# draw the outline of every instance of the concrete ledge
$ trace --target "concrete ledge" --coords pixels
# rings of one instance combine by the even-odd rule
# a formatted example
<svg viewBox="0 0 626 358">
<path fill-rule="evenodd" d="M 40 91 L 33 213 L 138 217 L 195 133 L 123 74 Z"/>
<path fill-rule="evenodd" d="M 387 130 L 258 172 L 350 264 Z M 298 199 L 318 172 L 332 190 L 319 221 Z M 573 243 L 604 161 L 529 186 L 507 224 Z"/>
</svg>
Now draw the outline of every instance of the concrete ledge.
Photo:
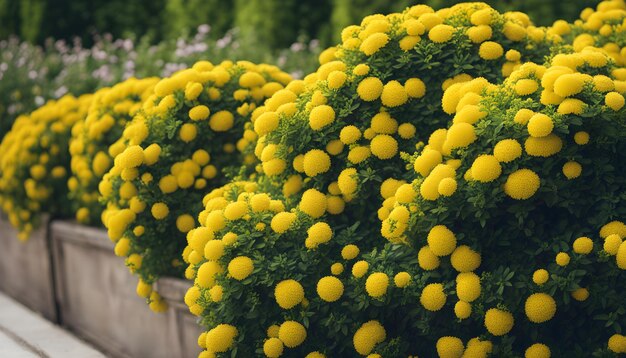
<svg viewBox="0 0 626 358">
<path fill-rule="evenodd" d="M 58 322 L 55 304 L 53 277 L 50 250 L 48 239 L 48 219 L 44 217 L 39 229 L 32 232 L 30 239 L 22 243 L 17 237 L 17 233 L 4 215 L 0 213 L 0 291 L 16 299 L 29 308 L 40 313 L 48 319 L 54 322 Z"/>
<path fill-rule="evenodd" d="M 84 358 L 105 358 L 104 355 L 59 327 L 46 320 L 0 292 L 0 357 L 17 357 Z"/>
</svg>

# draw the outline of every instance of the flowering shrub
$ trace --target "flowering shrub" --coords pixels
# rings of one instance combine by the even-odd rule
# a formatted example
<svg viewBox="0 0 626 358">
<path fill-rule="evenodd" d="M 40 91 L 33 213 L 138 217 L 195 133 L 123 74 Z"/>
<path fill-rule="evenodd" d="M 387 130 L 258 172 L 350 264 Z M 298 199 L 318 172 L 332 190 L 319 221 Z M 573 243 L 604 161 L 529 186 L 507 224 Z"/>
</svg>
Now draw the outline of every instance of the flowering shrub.
<svg viewBox="0 0 626 358">
<path fill-rule="evenodd" d="M 99 190 L 107 204 L 107 209 L 102 216 L 111 240 L 116 241 L 115 254 L 126 257 L 128 268 L 140 276 L 137 293 L 147 298 L 152 308 L 157 311 L 165 309 L 165 304 L 151 287 L 158 277 L 165 274 L 182 275 L 182 267 L 179 258 L 185 245 L 185 234 L 196 225 L 196 215 L 201 209 L 201 199 L 206 192 L 227 182 L 227 172 L 237 173 L 243 163 L 250 164 L 255 160 L 249 142 L 255 139 L 250 120 L 257 106 L 276 91 L 282 89 L 292 79 L 289 75 L 270 65 L 256 65 L 249 62 L 224 62 L 216 66 L 204 61 L 159 82 L 131 123 L 127 125 L 119 142 L 113 145 L 117 154 L 113 166 L 99 185 Z"/>
<path fill-rule="evenodd" d="M 322 64 L 318 71 L 305 78 L 306 91 L 298 97 L 284 91 L 278 93 L 271 99 L 277 106 L 266 106 L 264 112 L 255 121 L 255 131 L 260 137 L 255 153 L 262 160 L 261 171 L 288 197 L 311 187 L 333 196 L 333 200 L 348 202 L 352 209 L 337 219 L 349 223 L 355 220 L 377 222 L 374 214 L 382 200 L 378 190 L 370 190 L 390 178 L 398 179 L 405 170 L 401 152 L 414 152 L 416 144 L 428 138 L 431 132 L 449 122 L 451 109 L 439 105 L 443 90 L 455 83 L 478 77 L 498 83 L 523 61 L 541 61 L 559 37 L 531 25 L 529 19 L 521 13 L 500 14 L 485 4 L 469 3 L 436 12 L 424 5 L 413 6 L 400 14 L 367 16 L 360 25 L 347 27 L 342 33 L 343 42 L 337 49 L 324 52 L 320 58 Z M 392 179 L 386 182 L 384 196 L 403 183 Z M 481 112 L 475 111 L 470 115 L 481 116 Z"/>
<path fill-rule="evenodd" d="M 425 147 L 412 157 L 415 174 L 408 193 L 399 191 L 384 203 L 381 211 L 382 235 L 393 243 L 401 243 L 413 252 L 408 261 L 397 260 L 391 265 L 378 268 L 391 275 L 406 269 L 411 277 L 410 290 L 394 290 L 384 300 L 390 310 L 421 311 L 422 322 L 408 322 L 400 336 L 402 342 L 418 342 L 409 352 L 454 352 L 456 357 L 463 353 L 482 351 L 481 355 L 543 357 L 556 356 L 612 356 L 608 352 L 623 353 L 625 337 L 621 335 L 625 317 L 623 271 L 626 267 L 626 244 L 621 243 L 626 233 L 624 199 L 626 185 L 624 151 L 626 69 L 614 67 L 607 56 L 592 50 L 584 50 L 580 53 L 555 55 L 548 67 L 527 63 L 509 77 L 500 88 L 470 83 L 452 85 L 443 96 L 443 105 L 454 108 L 456 114 L 451 127 L 434 131 Z M 487 114 L 479 120 L 466 116 L 466 97 L 478 97 L 477 106 Z M 380 324 L 398 324 L 384 316 Z M 476 339 L 486 342 L 478 349 Z M 398 249 L 391 243 L 385 250 Z M 429 326 L 428 332 L 422 331 L 424 323 Z M 383 343 L 376 351 L 388 349 Z M 370 267 L 378 260 L 373 257 Z"/>
<path fill-rule="evenodd" d="M 76 205 L 76 219 L 81 223 L 97 223 L 103 210 L 103 205 L 99 202 L 100 194 L 97 187 L 103 176 L 113 164 L 113 160 L 124 148 L 124 144 L 118 140 L 121 136 L 124 127 L 141 107 L 142 102 L 150 95 L 154 86 L 158 81 L 157 77 L 140 80 L 132 78 L 110 88 L 101 89 L 95 93 L 85 120 L 77 122 L 72 129 L 72 135 L 69 148 L 72 157 L 71 164 L 72 176 L 68 182 L 70 200 Z"/>
<path fill-rule="evenodd" d="M 67 95 L 56 101 L 50 101 L 43 106 L 29 114 L 18 117 L 11 130 L 0 145 L 0 204 L 9 217 L 10 221 L 19 231 L 19 238 L 24 241 L 39 223 L 41 213 L 46 212 L 54 216 L 69 216 L 69 204 L 67 196 L 67 179 L 70 166 L 70 156 L 68 150 L 71 127 L 85 116 L 91 100 L 91 94 L 77 98 Z"/>
</svg>

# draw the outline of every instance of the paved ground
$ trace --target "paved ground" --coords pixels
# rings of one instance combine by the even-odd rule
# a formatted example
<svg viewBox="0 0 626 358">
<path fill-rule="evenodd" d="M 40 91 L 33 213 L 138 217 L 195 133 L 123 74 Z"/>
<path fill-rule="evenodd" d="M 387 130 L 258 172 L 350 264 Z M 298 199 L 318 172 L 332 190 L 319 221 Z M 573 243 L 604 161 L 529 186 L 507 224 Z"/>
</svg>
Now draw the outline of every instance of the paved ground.
<svg viewBox="0 0 626 358">
<path fill-rule="evenodd" d="M 43 318 L 0 292 L 0 358 L 105 358 L 106 356 L 66 331 Z"/>
</svg>

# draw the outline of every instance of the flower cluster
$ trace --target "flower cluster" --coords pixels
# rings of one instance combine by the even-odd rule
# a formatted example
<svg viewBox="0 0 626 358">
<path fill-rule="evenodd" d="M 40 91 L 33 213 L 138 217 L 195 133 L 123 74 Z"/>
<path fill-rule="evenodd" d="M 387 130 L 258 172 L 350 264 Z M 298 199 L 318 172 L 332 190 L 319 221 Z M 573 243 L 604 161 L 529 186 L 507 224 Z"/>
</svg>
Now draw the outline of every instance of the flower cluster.
<svg viewBox="0 0 626 358">
<path fill-rule="evenodd" d="M 124 144 L 119 139 L 126 124 L 131 120 L 151 91 L 158 79 L 152 78 L 141 80 L 131 78 L 110 88 L 103 88 L 95 93 L 86 118 L 76 123 L 73 128 L 69 148 L 71 156 L 71 165 L 72 177 L 68 180 L 69 196 L 76 208 L 76 220 L 81 223 L 93 224 L 99 222 L 103 207 L 99 200 L 98 186 L 104 174 L 112 167 L 114 158 L 124 149 Z"/>
<path fill-rule="evenodd" d="M 451 86 L 443 95 L 443 105 L 454 109 L 455 114 L 450 127 L 433 132 L 424 148 L 411 157 L 415 178 L 405 190 L 398 190 L 383 205 L 379 213 L 382 222 L 381 233 L 395 247 L 399 243 L 418 254 L 406 262 L 397 261 L 387 270 L 407 270 L 424 296 L 432 285 L 440 285 L 440 298 L 420 301 L 424 310 L 448 313 L 452 321 L 436 322 L 432 315 L 427 318 L 429 330 L 425 335 L 417 323 L 400 334 L 419 342 L 411 348 L 419 352 L 440 352 L 440 337 L 455 336 L 458 343 L 475 336 L 490 342 L 481 356 L 493 355 L 566 356 L 623 352 L 621 330 L 625 317 L 623 271 L 626 267 L 624 192 L 626 188 L 624 148 L 626 70 L 614 66 L 609 56 L 587 47 L 578 53 L 555 55 L 546 67 L 529 62 L 523 65 L 498 87 L 476 80 Z M 388 309 L 412 311 L 419 308 L 408 289 Z M 459 354 L 471 350 L 461 343 L 455 350 Z M 486 114 L 480 118 L 471 117 L 477 109 Z"/>
<path fill-rule="evenodd" d="M 99 191 L 108 205 L 102 217 L 111 239 L 116 242 L 115 254 L 125 257 L 130 270 L 141 276 L 136 292 L 149 300 L 152 309 L 162 311 L 166 306 L 151 286 L 163 274 L 183 275 L 180 256 L 185 245 L 185 234 L 196 226 L 196 216 L 201 208 L 201 199 L 206 192 L 227 182 L 228 174 L 237 174 L 242 164 L 251 164 L 255 161 L 251 144 L 256 138 L 250 119 L 256 116 L 257 106 L 291 81 L 291 77 L 274 66 L 244 62 L 235 63 L 228 61 L 215 65 L 202 60 L 188 70 L 184 70 L 160 81 L 154 86 L 154 93 L 144 101 L 142 107 L 123 131 L 122 138 L 112 146 L 117 154 L 110 170 L 99 184 Z"/>
<path fill-rule="evenodd" d="M 66 185 L 70 168 L 70 155 L 68 149 L 68 143 L 72 126 L 84 118 L 92 98 L 91 94 L 77 98 L 67 95 L 58 100 L 51 101 L 29 114 L 18 117 L 9 133 L 5 136 L 0 145 L 0 203 L 4 212 L 8 214 L 10 222 L 19 230 L 20 240 L 26 240 L 34 228 L 40 224 L 40 217 L 43 212 L 56 216 L 69 216 L 69 202 L 67 196 L 68 190 Z"/>
</svg>

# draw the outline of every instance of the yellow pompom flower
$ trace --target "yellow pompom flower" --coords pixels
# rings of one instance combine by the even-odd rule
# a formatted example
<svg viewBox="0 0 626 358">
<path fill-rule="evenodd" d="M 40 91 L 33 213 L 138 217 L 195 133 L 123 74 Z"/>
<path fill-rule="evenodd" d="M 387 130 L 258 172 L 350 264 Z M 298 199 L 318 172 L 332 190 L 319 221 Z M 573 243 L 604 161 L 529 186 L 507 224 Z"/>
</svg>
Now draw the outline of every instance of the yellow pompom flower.
<svg viewBox="0 0 626 358">
<path fill-rule="evenodd" d="M 182 141 L 188 143 L 192 141 L 196 138 L 197 134 L 197 128 L 195 124 L 191 123 L 186 123 L 181 126 L 179 133 L 179 136 Z"/>
<path fill-rule="evenodd" d="M 343 259 L 347 260 L 351 260 L 357 257 L 360 252 L 359 247 L 353 244 L 349 244 L 349 245 L 344 246 L 341 251 L 341 255 Z"/>
<path fill-rule="evenodd" d="M 191 215 L 187 214 L 183 214 L 183 215 L 178 216 L 176 220 L 176 226 L 179 231 L 183 233 L 189 232 L 189 231 L 193 229 L 195 225 L 195 221 L 193 217 Z"/>
<path fill-rule="evenodd" d="M 353 337 L 353 344 L 356 351 L 361 355 L 365 356 L 371 353 L 375 346 L 385 340 L 386 336 L 386 332 L 383 326 L 377 321 L 372 320 L 365 323 L 356 331 Z"/>
<path fill-rule="evenodd" d="M 327 80 L 328 86 L 331 89 L 337 89 L 343 86 L 347 78 L 347 74 L 345 72 L 341 71 L 332 71 L 328 76 Z"/>
<path fill-rule="evenodd" d="M 464 349 L 464 345 L 460 338 L 450 336 L 446 336 L 438 339 L 436 345 L 437 353 L 440 358 L 459 358 L 463 355 Z"/>
<path fill-rule="evenodd" d="M 287 231 L 290 227 L 297 217 L 295 213 L 285 212 L 278 213 L 272 218 L 270 226 L 274 232 L 281 234 Z"/>
<path fill-rule="evenodd" d="M 374 33 L 366 38 L 361 44 L 359 48 L 365 55 L 370 56 L 377 52 L 386 45 L 389 41 L 389 36 L 384 33 Z"/>
<path fill-rule="evenodd" d="M 403 288 L 407 286 L 410 282 L 411 278 L 410 274 L 407 272 L 400 272 L 394 276 L 394 282 L 395 286 L 399 288 Z"/>
<path fill-rule="evenodd" d="M 216 132 L 224 132 L 229 130 L 233 127 L 234 123 L 234 117 L 232 113 L 228 111 L 224 110 L 216 113 L 212 115 L 209 121 L 209 125 L 212 130 Z"/>
<path fill-rule="evenodd" d="M 203 120 L 209 117 L 210 112 L 208 107 L 204 105 L 197 105 L 199 106 L 195 106 L 189 110 L 189 115 L 190 119 L 195 120 Z"/>
<path fill-rule="evenodd" d="M 280 339 L 276 338 L 270 338 L 264 342 L 263 349 L 264 354 L 269 358 L 276 358 L 280 357 L 283 353 L 284 349 L 283 343 Z"/>
<path fill-rule="evenodd" d="M 352 268 L 352 275 L 357 278 L 362 278 L 367 272 L 369 268 L 369 264 L 365 261 L 362 260 L 355 263 Z"/>
<path fill-rule="evenodd" d="M 426 87 L 424 83 L 421 79 L 417 78 L 411 78 L 406 81 L 404 85 L 406 93 L 409 97 L 414 98 L 420 98 L 424 96 L 426 92 Z"/>
<path fill-rule="evenodd" d="M 556 258 L 555 260 L 557 264 L 558 265 L 563 267 L 568 265 L 570 261 L 570 257 L 567 253 L 563 252 L 559 252 L 556 256 Z"/>
<path fill-rule="evenodd" d="M 343 294 L 344 290 L 344 286 L 342 282 L 337 278 L 333 276 L 326 276 L 319 280 L 317 284 L 316 289 L 318 294 L 321 299 L 327 302 L 334 302 L 338 300 Z"/>
<path fill-rule="evenodd" d="M 547 282 L 549 278 L 549 274 L 547 270 L 543 269 L 537 269 L 533 274 L 532 279 L 535 284 L 540 285 L 541 285 Z"/>
<path fill-rule="evenodd" d="M 446 226 L 442 225 L 437 225 L 430 230 L 427 237 L 428 246 L 430 250 L 434 255 L 439 256 L 446 256 L 451 254 L 455 250 L 456 246 L 456 238 L 453 232 L 449 230 Z"/>
<path fill-rule="evenodd" d="M 533 137 L 545 137 L 552 133 L 554 127 L 554 123 L 550 117 L 546 115 L 541 113 L 537 113 L 530 118 L 527 126 L 529 134 Z"/>
<path fill-rule="evenodd" d="M 525 358 L 550 358 L 551 356 L 551 352 L 549 348 L 549 347 L 544 344 L 539 343 L 535 343 L 529 347 L 525 350 Z"/>
<path fill-rule="evenodd" d="M 473 179 L 484 183 L 490 182 L 496 179 L 501 175 L 502 169 L 500 164 L 498 160 L 495 156 L 489 155 L 479 155 L 474 161 L 471 167 L 471 173 Z"/>
<path fill-rule="evenodd" d="M 480 44 L 479 50 L 479 55 L 482 59 L 489 60 L 494 60 L 499 58 L 503 56 L 504 51 L 503 47 L 499 43 L 491 41 L 487 41 Z"/>
<path fill-rule="evenodd" d="M 330 157 L 327 153 L 322 150 L 314 149 L 309 151 L 305 154 L 303 163 L 304 171 L 307 176 L 312 177 L 327 172 L 330 168 L 331 162 Z"/>
<path fill-rule="evenodd" d="M 380 159 L 389 159 L 396 155 L 398 150 L 398 144 L 396 140 L 392 137 L 385 134 L 381 134 L 373 138 L 371 142 L 371 153 L 375 156 Z"/>
<path fill-rule="evenodd" d="M 577 289 L 571 293 L 572 298 L 573 298 L 576 300 L 581 302 L 586 300 L 589 296 L 589 292 L 588 289 L 584 288 L 579 288 Z"/>
<path fill-rule="evenodd" d="M 543 293 L 535 293 L 528 297 L 525 303 L 525 312 L 528 318 L 531 322 L 538 323 L 542 323 L 552 319 L 556 312 L 556 303 L 553 297 L 547 294 Z"/>
<path fill-rule="evenodd" d="M 452 37 L 454 33 L 455 28 L 449 25 L 442 24 L 438 24 L 429 31 L 428 36 L 430 40 L 436 43 L 443 43 L 449 41 Z"/>
<path fill-rule="evenodd" d="M 466 31 L 468 37 L 472 42 L 477 44 L 485 41 L 491 38 L 493 34 L 492 28 L 487 25 L 480 25 L 476 26 L 472 26 Z"/>
<path fill-rule="evenodd" d="M 443 196 L 449 197 L 449 196 L 453 195 L 457 188 L 457 181 L 453 178 L 444 178 L 439 182 L 438 187 L 438 193 Z"/>
<path fill-rule="evenodd" d="M 278 283 L 275 288 L 274 293 L 276 301 L 281 308 L 286 309 L 290 309 L 301 303 L 304 298 L 304 290 L 302 286 L 298 281 L 291 279 L 287 280 L 284 280 Z"/>
<path fill-rule="evenodd" d="M 523 96 L 529 95 L 536 92 L 539 88 L 539 84 L 534 80 L 530 79 L 522 79 L 518 81 L 517 81 L 514 87 L 515 90 L 518 95 Z"/>
<path fill-rule="evenodd" d="M 510 197 L 517 200 L 524 200 L 530 198 L 536 193 L 540 186 L 540 178 L 536 173 L 529 169 L 519 169 L 509 175 L 504 185 L 504 192 Z"/>
<path fill-rule="evenodd" d="M 573 74 L 564 74 L 558 77 L 554 83 L 554 93 L 561 97 L 569 97 L 577 94 L 582 92 L 586 77 L 577 72 Z"/>
<path fill-rule="evenodd" d="M 574 138 L 575 143 L 579 145 L 584 145 L 588 144 L 589 140 L 589 135 L 588 133 L 583 131 L 578 131 L 580 132 L 575 133 Z"/>
<path fill-rule="evenodd" d="M 464 319 L 468 318 L 471 314 L 472 310 L 472 307 L 470 303 L 463 301 L 458 301 L 455 305 L 454 310 L 456 317 L 460 319 Z"/>
<path fill-rule="evenodd" d="M 443 290 L 443 285 L 438 283 L 433 283 L 427 285 L 423 290 L 420 296 L 420 302 L 425 309 L 434 312 L 439 311 L 445 305 L 446 301 L 446 295 Z"/>
<path fill-rule="evenodd" d="M 209 352 L 213 352 L 218 353 L 225 352 L 231 348 L 234 342 L 234 338 L 238 335 L 238 331 L 236 327 L 226 324 L 221 324 L 207 332 L 206 337 L 206 348 Z"/>
<path fill-rule="evenodd" d="M 514 319 L 512 314 L 508 312 L 496 308 L 492 308 L 487 311 L 485 315 L 484 322 L 485 326 L 490 333 L 495 336 L 501 336 L 507 334 L 512 328 L 514 324 Z"/>
<path fill-rule="evenodd" d="M 431 271 L 439 267 L 440 261 L 439 257 L 433 253 L 428 246 L 423 246 L 418 252 L 418 263 L 421 269 L 428 271 Z"/>
<path fill-rule="evenodd" d="M 347 145 L 355 143 L 357 140 L 361 138 L 361 132 L 356 126 L 352 125 L 348 125 L 343 128 L 340 132 L 340 137 L 341 142 Z"/>
<path fill-rule="evenodd" d="M 368 102 L 373 101 L 379 98 L 383 91 L 383 84 L 381 80 L 375 77 L 367 77 L 360 82 L 357 88 L 357 93 L 361 99 Z"/>
<path fill-rule="evenodd" d="M 574 241 L 573 246 L 574 252 L 580 254 L 590 254 L 593 249 L 593 242 L 590 238 L 586 237 L 579 237 Z"/>
<path fill-rule="evenodd" d="M 284 345 L 290 348 L 296 347 L 302 344 L 306 338 L 307 334 L 305 327 L 301 324 L 295 321 L 286 321 L 280 325 L 278 334 L 278 338 L 282 341 Z"/>
<path fill-rule="evenodd" d="M 479 276 L 472 272 L 465 272 L 457 275 L 456 282 L 456 289 L 458 298 L 463 301 L 468 302 L 472 302 L 480 296 L 482 289 Z"/>
<path fill-rule="evenodd" d="M 608 343 L 608 349 L 615 353 L 626 353 L 626 336 L 618 334 L 614 334 L 609 338 Z"/>
<path fill-rule="evenodd" d="M 524 148 L 527 154 L 538 157 L 549 157 L 557 153 L 562 149 L 563 143 L 561 139 L 553 133 L 545 137 L 531 137 L 527 138 L 524 144 Z"/>
<path fill-rule="evenodd" d="M 327 105 L 319 105 L 312 109 L 309 115 L 309 124 L 312 129 L 316 131 L 320 130 L 330 124 L 335 120 L 335 112 L 333 108 Z"/>
<path fill-rule="evenodd" d="M 495 145 L 494 150 L 494 156 L 499 162 L 506 163 L 510 162 L 520 157 L 522 153 L 522 148 L 518 141 L 514 139 L 505 139 L 500 141 Z"/>
<path fill-rule="evenodd" d="M 393 80 L 385 84 L 381 93 L 381 100 L 383 105 L 387 107 L 397 107 L 402 105 L 408 101 L 408 95 L 404 87 L 399 81 Z"/>
<path fill-rule="evenodd" d="M 168 206 L 164 203 L 158 202 L 160 203 L 155 203 L 151 208 L 151 212 L 153 217 L 158 220 L 161 220 L 168 216 L 169 212 L 169 210 Z"/>
<path fill-rule="evenodd" d="M 372 298 L 377 298 L 381 297 L 386 294 L 389 282 L 389 277 L 385 273 L 379 272 L 374 273 L 370 274 L 366 281 L 366 290 L 369 296 L 374 297 Z"/>
<path fill-rule="evenodd" d="M 605 104 L 610 108 L 615 111 L 617 111 L 624 107 L 625 101 L 624 96 L 621 94 L 617 92 L 610 92 L 605 95 Z"/>
<path fill-rule="evenodd" d="M 457 247 L 451 255 L 450 259 L 451 263 L 455 270 L 459 272 L 468 272 L 476 270 L 480 265 L 481 261 L 481 257 L 479 253 L 473 250 L 469 246 L 463 245 Z"/>
<path fill-rule="evenodd" d="M 611 234 L 606 237 L 603 246 L 604 251 L 605 251 L 610 255 L 616 255 L 622 242 L 622 240 L 618 234 Z"/>
<path fill-rule="evenodd" d="M 313 218 L 318 218 L 322 216 L 326 211 L 327 205 L 327 200 L 326 196 L 322 193 L 314 189 L 309 189 L 303 193 L 302 198 L 299 205 L 299 209 Z"/>
<path fill-rule="evenodd" d="M 228 265 L 228 272 L 234 279 L 239 281 L 243 280 L 249 276 L 253 272 L 254 268 L 253 261 L 249 257 L 243 256 L 238 256 L 230 261 Z"/>
</svg>

